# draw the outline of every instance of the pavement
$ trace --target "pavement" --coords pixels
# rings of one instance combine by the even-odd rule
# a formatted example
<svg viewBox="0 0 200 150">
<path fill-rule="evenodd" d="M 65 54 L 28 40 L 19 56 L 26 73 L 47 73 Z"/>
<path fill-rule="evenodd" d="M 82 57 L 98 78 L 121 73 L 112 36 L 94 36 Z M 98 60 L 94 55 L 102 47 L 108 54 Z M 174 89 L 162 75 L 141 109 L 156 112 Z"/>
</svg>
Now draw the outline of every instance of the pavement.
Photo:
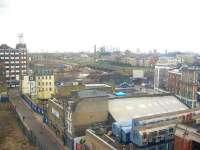
<svg viewBox="0 0 200 150">
<path fill-rule="evenodd" d="M 24 123 L 26 125 L 28 129 L 32 130 L 33 134 L 35 135 L 37 139 L 42 145 L 43 149 L 48 150 L 67 150 L 67 147 L 63 145 L 63 143 L 47 125 L 43 123 L 42 118 L 42 117 L 33 111 L 28 105 L 21 97 L 18 90 L 14 89 L 11 89 L 9 92 L 10 99 L 12 103 L 16 106 L 16 110 L 19 115 L 21 116 Z M 23 118 L 24 115 L 24 120 Z"/>
</svg>

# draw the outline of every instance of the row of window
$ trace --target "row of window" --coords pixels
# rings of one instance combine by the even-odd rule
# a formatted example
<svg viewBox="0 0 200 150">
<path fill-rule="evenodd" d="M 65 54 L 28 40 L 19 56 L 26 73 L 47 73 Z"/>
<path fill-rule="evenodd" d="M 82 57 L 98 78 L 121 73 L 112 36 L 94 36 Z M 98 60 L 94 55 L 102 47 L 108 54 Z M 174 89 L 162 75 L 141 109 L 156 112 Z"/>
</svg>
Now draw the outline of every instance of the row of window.
<svg viewBox="0 0 200 150">
<path fill-rule="evenodd" d="M 70 123 L 68 123 L 68 129 L 67 129 L 69 133 L 72 133 L 72 124 Z"/>
<path fill-rule="evenodd" d="M 68 120 L 70 120 L 71 122 L 72 118 L 72 113 L 71 112 L 67 112 Z"/>
<path fill-rule="evenodd" d="M 17 74 L 8 74 L 10 73 L 6 74 L 6 78 L 12 77 L 16 77 L 19 78 L 19 74 L 15 73 Z"/>
<path fill-rule="evenodd" d="M 10 59 L 14 59 L 18 60 L 20 58 L 18 57 L 1 57 L 2 60 L 6 59 L 4 60 Z"/>
<path fill-rule="evenodd" d="M 11 72 L 19 72 L 19 70 L 14 70 L 16 69 L 12 70 L 6 70 L 6 73 L 10 71 Z"/>
<path fill-rule="evenodd" d="M 12 63 L 10 64 L 19 63 L 19 61 L 18 61 L 5 61 L 6 64 Z"/>
<path fill-rule="evenodd" d="M 50 82 L 38 82 L 38 86 L 42 85 L 42 86 L 46 85 L 46 86 L 50 85 L 51 87 L 52 83 Z"/>
<path fill-rule="evenodd" d="M 51 91 L 52 91 L 52 88 L 38 88 L 38 92 Z"/>
<path fill-rule="evenodd" d="M 16 54 L 14 55 L 19 54 L 26 54 L 26 51 L 14 51 L 4 50 L 6 51 L 1 50 L 0 55 L 8 55 L 8 54 L 12 55 Z"/>
<path fill-rule="evenodd" d="M 5 52 L 7 53 L 0 53 L 0 55 L 19 55 L 19 53 L 9 53 Z"/>
<path fill-rule="evenodd" d="M 47 79 L 45 80 L 50 79 L 51 81 L 51 76 L 40 76 L 42 77 L 38 76 L 38 79 Z"/>
<path fill-rule="evenodd" d="M 6 69 L 13 68 L 19 68 L 19 66 L 11 65 L 13 66 L 5 66 Z"/>
<path fill-rule="evenodd" d="M 11 68 L 17 68 L 15 69 L 19 68 L 19 66 L 15 66 L 14 65 L 10 66 L 5 66 L 6 70 L 9 70 Z M 26 66 L 21 66 L 21 68 L 26 68 Z"/>
<path fill-rule="evenodd" d="M 188 89 L 183 89 L 182 92 L 182 96 L 186 97 L 190 99 L 192 99 L 193 95 L 193 91 L 192 90 L 190 91 L 186 90 Z"/>
</svg>

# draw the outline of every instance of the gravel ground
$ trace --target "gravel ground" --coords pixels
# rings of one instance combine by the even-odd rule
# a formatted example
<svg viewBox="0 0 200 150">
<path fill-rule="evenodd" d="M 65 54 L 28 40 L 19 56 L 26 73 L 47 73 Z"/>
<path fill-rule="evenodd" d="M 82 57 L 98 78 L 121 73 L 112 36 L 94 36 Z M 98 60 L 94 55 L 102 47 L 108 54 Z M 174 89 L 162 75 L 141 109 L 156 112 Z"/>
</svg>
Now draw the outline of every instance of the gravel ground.
<svg viewBox="0 0 200 150">
<path fill-rule="evenodd" d="M 0 111 L 0 150 L 36 150 L 36 148 L 30 144 L 26 138 L 23 134 L 23 133 L 17 123 L 17 119 L 13 113 L 6 111 Z"/>
</svg>

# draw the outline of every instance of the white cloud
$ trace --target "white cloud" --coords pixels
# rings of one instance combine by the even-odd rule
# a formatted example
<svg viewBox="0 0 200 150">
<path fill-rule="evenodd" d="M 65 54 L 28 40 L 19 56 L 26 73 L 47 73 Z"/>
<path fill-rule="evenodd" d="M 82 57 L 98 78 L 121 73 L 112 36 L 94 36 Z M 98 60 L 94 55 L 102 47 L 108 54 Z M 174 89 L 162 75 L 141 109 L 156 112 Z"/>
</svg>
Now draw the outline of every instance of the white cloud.
<svg viewBox="0 0 200 150">
<path fill-rule="evenodd" d="M 119 46 L 123 49 L 127 48 L 134 49 L 139 48 L 145 50 L 154 49 L 185 50 L 198 51 L 200 48 L 200 23 L 198 20 L 200 12 L 198 0 L 150 0 L 152 1 L 146 0 L 7 0 L 9 6 L 4 13 L 0 14 L 1 23 L 0 26 L 0 41 L 7 43 L 13 46 L 16 41 L 16 34 L 20 32 L 24 32 L 24 38 L 27 43 L 30 50 L 33 51 L 39 51 L 42 49 L 51 51 L 62 50 L 92 50 L 92 46 L 95 44 L 99 45 L 106 44 L 115 46 Z"/>
</svg>

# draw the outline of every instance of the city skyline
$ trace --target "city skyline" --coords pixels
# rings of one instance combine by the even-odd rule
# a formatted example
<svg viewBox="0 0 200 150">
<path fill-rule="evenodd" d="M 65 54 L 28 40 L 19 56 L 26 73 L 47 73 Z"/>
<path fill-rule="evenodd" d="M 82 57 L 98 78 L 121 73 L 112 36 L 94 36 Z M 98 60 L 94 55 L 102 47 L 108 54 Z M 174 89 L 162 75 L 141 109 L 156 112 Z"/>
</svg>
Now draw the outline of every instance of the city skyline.
<svg viewBox="0 0 200 150">
<path fill-rule="evenodd" d="M 37 0 L 31 0 L 27 1 L 23 0 L 0 0 L 0 18 L 2 22 L 0 30 L 1 33 L 0 38 L 0 44 L 6 43 L 13 48 L 17 41 L 17 33 L 24 33 L 24 40 L 27 44 L 29 52 L 38 52 L 43 51 L 54 52 L 89 51 L 93 51 L 93 45 L 101 46 L 104 45 L 111 45 L 114 47 L 120 47 L 120 50 L 127 50 L 125 49 L 135 50 L 138 48 L 142 51 L 148 52 L 150 50 L 157 49 L 158 51 L 165 52 L 166 48 L 169 51 L 183 51 L 198 52 L 200 48 L 200 44 L 198 40 L 200 31 L 199 27 L 200 23 L 197 19 L 200 12 L 198 8 L 199 1 L 169 1 L 161 2 L 157 0 L 149 1 L 144 0 L 139 2 L 135 1 L 116 1 L 112 0 L 108 1 L 93 1 L 89 0 L 83 1 L 78 0 L 72 1 L 56 1 L 54 0 L 50 2 L 46 0 L 41 1 Z"/>
</svg>

